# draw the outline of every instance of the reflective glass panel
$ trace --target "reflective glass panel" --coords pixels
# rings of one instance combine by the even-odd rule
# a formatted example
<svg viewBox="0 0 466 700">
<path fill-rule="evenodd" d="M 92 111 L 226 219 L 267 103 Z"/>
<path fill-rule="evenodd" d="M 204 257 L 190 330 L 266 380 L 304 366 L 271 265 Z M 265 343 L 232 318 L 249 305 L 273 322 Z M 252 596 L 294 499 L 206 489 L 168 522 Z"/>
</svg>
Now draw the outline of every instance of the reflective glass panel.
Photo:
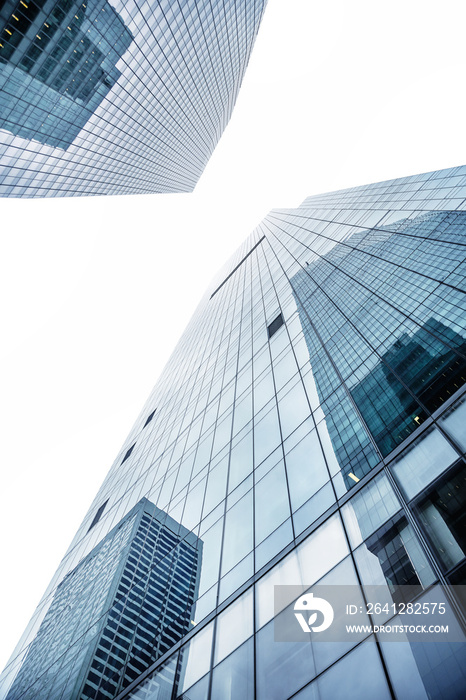
<svg viewBox="0 0 466 700">
<path fill-rule="evenodd" d="M 430 430 L 415 442 L 413 446 L 394 462 L 391 468 L 402 488 L 408 500 L 412 499 L 436 477 L 448 468 L 459 456 L 438 430 L 434 428 Z"/>
<path fill-rule="evenodd" d="M 415 510 L 429 537 L 445 569 L 449 569 L 456 565 L 463 560 L 466 554 L 466 468 L 463 462 L 460 467 L 449 471 L 428 490 L 426 495 L 420 498 L 416 506 Z"/>
</svg>

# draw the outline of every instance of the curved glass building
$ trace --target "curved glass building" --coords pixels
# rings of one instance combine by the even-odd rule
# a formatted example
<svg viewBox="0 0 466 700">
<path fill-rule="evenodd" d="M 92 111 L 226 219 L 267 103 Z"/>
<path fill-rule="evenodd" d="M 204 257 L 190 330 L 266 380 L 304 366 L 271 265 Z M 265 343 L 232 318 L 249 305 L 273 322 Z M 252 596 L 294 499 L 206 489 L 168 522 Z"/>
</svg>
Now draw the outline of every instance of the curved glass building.
<svg viewBox="0 0 466 700">
<path fill-rule="evenodd" d="M 194 188 L 232 113 L 265 5 L 265 0 L 239 2 L 225 0 L 135 2 L 128 0 L 7 0 L 0 6 L 0 196 L 20 197 L 189 192 Z"/>
<path fill-rule="evenodd" d="M 4 673 L 3 696 L 11 700 L 30 699 L 207 700 L 462 700 L 466 695 L 465 593 L 466 577 L 466 266 L 466 166 L 312 197 L 296 209 L 272 211 L 225 266 L 207 292 L 123 446 Z M 93 588 L 73 583 L 95 557 L 103 557 L 101 568 L 92 574 Z M 143 517 L 147 520 L 143 534 L 131 534 L 128 518 Z M 134 541 L 134 547 L 125 559 L 121 551 Z M 82 623 L 69 610 L 84 610 Z"/>
</svg>

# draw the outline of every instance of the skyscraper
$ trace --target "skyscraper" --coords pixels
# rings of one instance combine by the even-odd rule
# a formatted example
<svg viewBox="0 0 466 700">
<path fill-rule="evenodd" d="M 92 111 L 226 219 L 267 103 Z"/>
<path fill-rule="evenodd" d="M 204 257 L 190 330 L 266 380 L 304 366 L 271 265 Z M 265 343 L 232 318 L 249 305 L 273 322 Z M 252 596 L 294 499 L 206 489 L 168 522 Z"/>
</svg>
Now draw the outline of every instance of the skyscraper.
<svg viewBox="0 0 466 700">
<path fill-rule="evenodd" d="M 71 700 L 78 698 L 85 700 L 96 697 L 112 698 L 129 684 L 189 631 L 196 598 L 202 554 L 202 541 L 143 498 L 82 561 L 63 580 L 57 588 L 51 605 L 31 646 L 25 661 L 8 695 L 9 700 L 22 697 L 36 700 L 54 697 Z M 98 513 L 89 527 L 94 527 L 100 517 Z"/>
<path fill-rule="evenodd" d="M 174 3 L 167 0 L 150 5 L 102 0 L 7 0 L 0 9 L 0 195 L 20 197 L 192 191 L 230 117 L 266 3 L 262 0 L 243 3 L 211 1 Z"/>
<path fill-rule="evenodd" d="M 180 526 L 180 538 L 202 546 L 191 627 L 130 684 L 118 691 L 118 700 L 161 698 L 200 700 L 312 700 L 385 700 L 461 700 L 466 694 L 466 655 L 463 588 L 466 568 L 465 502 L 466 498 L 465 296 L 466 166 L 312 197 L 296 209 L 272 211 L 220 272 L 205 295 L 90 508 L 4 675 L 4 687 L 24 674 L 45 623 L 67 579 L 144 498 Z M 301 641 L 282 641 L 275 637 L 274 589 L 281 585 L 309 587 L 315 585 L 356 587 L 364 592 L 377 585 L 391 602 L 384 614 L 390 625 L 402 624 L 404 611 L 390 605 L 414 605 L 427 612 L 436 605 L 448 619 L 453 640 L 420 642 L 405 631 L 402 641 L 392 642 L 380 629 L 363 628 L 358 637 L 329 643 L 306 637 Z M 118 612 L 130 621 L 133 609 L 128 601 Z M 377 619 L 364 610 L 365 621 Z"/>
<path fill-rule="evenodd" d="M 44 4 L 9 1 L 2 7 L 4 43 L 0 47 L 0 68 L 4 77 L 2 95 L 2 114 L 0 118 L 0 127 L 26 139 L 67 149 L 121 74 L 115 67 L 134 38 L 107 0 L 71 3 L 61 0 L 51 8 Z"/>
</svg>

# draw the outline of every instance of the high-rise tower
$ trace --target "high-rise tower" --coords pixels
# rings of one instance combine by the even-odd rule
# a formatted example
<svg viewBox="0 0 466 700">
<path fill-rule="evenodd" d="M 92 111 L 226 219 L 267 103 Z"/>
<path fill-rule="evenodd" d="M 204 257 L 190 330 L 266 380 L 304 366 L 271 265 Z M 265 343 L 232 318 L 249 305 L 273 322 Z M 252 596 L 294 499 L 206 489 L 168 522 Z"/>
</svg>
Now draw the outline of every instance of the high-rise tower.
<svg viewBox="0 0 466 700">
<path fill-rule="evenodd" d="M 0 6 L 0 196 L 20 197 L 168 192 L 188 192 L 194 188 L 232 113 L 265 6 L 265 0 L 242 2 L 212 0 L 144 3 L 99 0 L 8 0 Z"/>
<path fill-rule="evenodd" d="M 192 627 L 202 556 L 202 541 L 146 500 L 142 499 L 64 579 L 57 588 L 51 605 L 29 650 L 25 661 L 8 695 L 8 699 L 25 698 L 36 700 L 59 697 L 63 700 L 89 700 L 94 697 L 111 698 L 128 685 L 186 634 Z M 98 513 L 89 527 L 94 527 L 100 517 Z"/>
<path fill-rule="evenodd" d="M 466 291 L 464 278 L 466 241 L 466 166 L 313 197 L 294 210 L 273 210 L 224 268 L 206 294 L 106 478 L 5 673 L 4 688 L 17 671 L 23 676 L 35 647 L 69 572 L 76 571 L 144 497 L 180 526 L 180 538 L 203 544 L 191 629 L 172 639 L 171 646 L 117 696 L 119 700 L 150 698 L 202 700 L 334 700 L 343 696 L 347 700 L 462 700 L 466 694 L 466 651 L 462 594 L 466 571 L 466 431 Z M 366 628 L 357 637 L 334 642 L 279 641 L 274 638 L 274 587 L 283 586 L 343 585 L 366 589 L 377 585 L 390 602 L 385 613 L 390 626 L 406 620 L 396 606 L 416 605 L 425 613 L 435 603 L 449 621 L 453 639 L 419 642 L 407 634 L 395 644 L 380 631 Z M 119 612 L 130 620 L 133 610 L 129 602 Z M 363 612 L 368 625 L 375 619 Z"/>
</svg>

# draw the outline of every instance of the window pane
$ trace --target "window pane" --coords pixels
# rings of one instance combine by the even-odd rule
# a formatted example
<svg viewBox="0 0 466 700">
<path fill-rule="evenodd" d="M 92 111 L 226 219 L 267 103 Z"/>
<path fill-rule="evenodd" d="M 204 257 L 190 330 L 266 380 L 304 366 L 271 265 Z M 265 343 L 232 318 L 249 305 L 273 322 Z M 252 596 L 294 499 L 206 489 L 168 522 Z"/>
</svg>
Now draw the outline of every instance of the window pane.
<svg viewBox="0 0 466 700">
<path fill-rule="evenodd" d="M 252 490 L 242 498 L 226 513 L 225 520 L 225 529 L 223 549 L 222 570 L 222 574 L 227 572 L 253 549 L 253 529 L 252 525 L 253 503 Z"/>
<path fill-rule="evenodd" d="M 363 490 L 356 494 L 342 509 L 343 518 L 352 547 L 358 546 L 365 538 L 369 536 L 400 509 L 400 504 L 385 474 L 381 473 L 365 486 Z"/>
<path fill-rule="evenodd" d="M 274 585 L 300 585 L 302 582 L 297 555 L 295 551 L 289 554 L 273 568 L 270 572 L 260 579 L 256 585 L 256 603 L 257 627 L 260 628 L 273 618 L 274 614 Z"/>
<path fill-rule="evenodd" d="M 301 506 L 329 480 L 329 476 L 316 430 L 312 430 L 302 441 L 285 456 L 290 493 L 290 496 L 293 512 Z"/>
<path fill-rule="evenodd" d="M 160 668 L 141 684 L 129 695 L 127 700 L 148 700 L 159 697 L 170 697 L 174 683 L 177 659 L 177 654 L 168 659 Z"/>
<path fill-rule="evenodd" d="M 282 433 L 284 439 L 290 435 L 310 414 L 310 410 L 306 395 L 300 380 L 292 389 L 285 394 L 282 392 L 279 394 L 278 401 Z"/>
<path fill-rule="evenodd" d="M 463 450 L 466 450 L 466 398 L 455 404 L 453 408 L 448 411 L 441 420 L 441 426 L 456 442 Z"/>
<path fill-rule="evenodd" d="M 315 669 L 311 644 L 306 642 L 274 642 L 274 626 L 272 621 L 257 633 L 257 650 L 256 654 L 257 674 L 257 700 L 284 700 L 298 690 L 315 676 Z"/>
<path fill-rule="evenodd" d="M 275 467 L 262 479 L 257 484 L 255 488 L 255 521 L 256 543 L 260 543 L 290 516 L 290 511 L 287 486 L 283 461 Z"/>
<path fill-rule="evenodd" d="M 252 432 L 248 432 L 244 438 L 235 444 L 234 443 L 231 451 L 229 483 L 228 487 L 230 492 L 248 476 L 252 472 L 253 466 L 252 459 L 253 449 Z"/>
<path fill-rule="evenodd" d="M 297 372 L 297 366 L 293 353 L 286 353 L 278 362 L 274 363 L 273 371 L 276 388 L 279 392 Z"/>
<path fill-rule="evenodd" d="M 387 643 L 380 639 L 382 651 L 392 684 L 398 697 L 402 698 L 408 697 L 412 700 L 429 700 L 425 687 L 420 674 L 416 660 L 416 656 L 419 657 L 419 647 L 415 656 L 413 652 L 413 646 L 407 642 L 391 643 Z"/>
<path fill-rule="evenodd" d="M 438 430 L 434 428 L 425 434 L 415 442 L 412 448 L 392 465 L 392 470 L 401 486 L 409 501 L 434 479 L 447 469 L 459 456 Z"/>
<path fill-rule="evenodd" d="M 300 508 L 293 514 L 293 520 L 296 536 L 303 532 L 334 504 L 336 500 L 332 484 L 328 482 Z"/>
<path fill-rule="evenodd" d="M 388 521 L 355 550 L 355 557 L 361 577 L 362 582 L 368 585 L 387 585 L 393 602 L 408 602 L 401 595 L 400 586 L 411 586 L 410 591 L 415 595 L 434 581 L 435 577 L 412 528 L 403 516 L 397 516 Z"/>
<path fill-rule="evenodd" d="M 202 561 L 199 591 L 199 595 L 201 595 L 218 581 L 221 545 L 223 530 L 223 519 L 220 519 L 215 525 L 202 535 Z"/>
<path fill-rule="evenodd" d="M 208 674 L 198 682 L 189 688 L 187 692 L 183 692 L 181 695 L 177 696 L 177 700 L 207 700 L 208 696 L 209 678 L 211 674 Z"/>
<path fill-rule="evenodd" d="M 203 510 L 204 516 L 207 514 L 220 503 L 223 498 L 225 498 L 227 477 L 228 457 L 224 457 L 216 467 L 210 471 L 208 478 Z"/>
<path fill-rule="evenodd" d="M 184 646 L 180 652 L 181 666 L 180 677 L 182 679 L 180 691 L 183 692 L 208 672 L 210 666 L 210 662 L 213 628 L 213 623 L 211 622 Z"/>
<path fill-rule="evenodd" d="M 262 375 L 259 381 L 254 383 L 254 409 L 257 414 L 275 395 L 275 391 L 272 373 L 268 372 Z"/>
<path fill-rule="evenodd" d="M 319 633 L 311 635 L 313 655 L 316 669 L 316 673 L 320 673 L 330 666 L 345 654 L 367 635 L 367 632 L 360 634 L 358 639 L 354 638 L 351 641 L 342 639 L 333 641 L 331 643 L 319 641 Z M 319 581 L 319 585 L 326 586 L 339 586 L 343 583 L 346 585 L 354 587 L 354 591 L 358 585 L 358 581 L 354 567 L 350 557 L 347 557 Z M 345 622 L 343 610 L 337 614 L 334 623 L 337 627 L 343 627 Z M 361 609 L 364 605 L 364 601 L 361 593 L 359 591 L 358 598 L 354 600 Z M 364 624 L 369 624 L 369 618 L 366 616 L 360 621 Z"/>
<path fill-rule="evenodd" d="M 264 566 L 277 554 L 287 546 L 293 539 L 293 532 L 290 518 L 283 523 L 268 537 L 255 548 L 255 567 L 256 573 Z"/>
<path fill-rule="evenodd" d="M 428 493 L 418 504 L 415 509 L 444 567 L 449 569 L 462 561 L 466 553 L 466 469 L 463 462 L 461 467 L 446 474 Z"/>
<path fill-rule="evenodd" d="M 280 313 L 268 326 L 268 337 L 271 338 L 278 330 L 284 323 L 283 315 Z"/>
<path fill-rule="evenodd" d="M 233 435 L 235 435 L 252 420 L 252 392 L 248 392 L 235 402 L 234 417 L 234 424 Z"/>
<path fill-rule="evenodd" d="M 252 552 L 235 566 L 226 574 L 220 579 L 219 602 L 222 602 L 228 598 L 228 596 L 236 590 L 254 574 L 254 565 L 253 554 Z"/>
<path fill-rule="evenodd" d="M 391 696 L 378 652 L 372 638 L 361 644 L 354 650 L 331 668 L 318 679 L 317 683 L 321 700 L 390 700 Z M 304 700 L 305 695 L 299 700 Z"/>
<path fill-rule="evenodd" d="M 399 642 L 395 643 L 385 642 L 382 634 L 379 638 L 392 682 L 399 697 L 413 699 L 433 698 L 440 700 L 462 700 L 466 695 L 466 642 L 453 643 L 445 642 L 418 643 Z M 460 631 L 460 626 L 451 612 L 451 608 L 445 596 L 437 586 L 424 594 L 416 602 L 444 601 L 450 632 L 459 638 L 465 634 Z M 389 622 L 394 625 L 406 624 L 406 616 L 398 615 Z M 425 695 L 422 695 L 422 685 L 425 689 Z"/>
<path fill-rule="evenodd" d="M 229 656 L 213 670 L 212 692 L 211 696 L 212 700 L 216 699 L 223 700 L 254 700 L 254 641 L 251 639 Z"/>
<path fill-rule="evenodd" d="M 349 552 L 343 528 L 338 513 L 330 518 L 305 540 L 297 549 L 298 559 L 300 564 L 302 575 L 304 585 L 312 584 L 319 579 L 345 557 Z"/>
<path fill-rule="evenodd" d="M 201 482 L 188 492 L 185 503 L 185 506 L 183 512 L 182 523 L 187 529 L 192 530 L 198 524 L 200 520 L 205 491 L 206 479 L 204 478 Z"/>
<path fill-rule="evenodd" d="M 254 444 L 255 466 L 259 465 L 277 446 L 281 442 L 281 438 L 279 426 L 276 406 L 273 406 L 272 410 L 267 413 L 254 427 Z"/>
<path fill-rule="evenodd" d="M 223 612 L 219 616 L 217 620 L 217 628 L 215 650 L 214 663 L 217 664 L 221 661 L 253 634 L 253 589 L 251 588 Z"/>
</svg>

